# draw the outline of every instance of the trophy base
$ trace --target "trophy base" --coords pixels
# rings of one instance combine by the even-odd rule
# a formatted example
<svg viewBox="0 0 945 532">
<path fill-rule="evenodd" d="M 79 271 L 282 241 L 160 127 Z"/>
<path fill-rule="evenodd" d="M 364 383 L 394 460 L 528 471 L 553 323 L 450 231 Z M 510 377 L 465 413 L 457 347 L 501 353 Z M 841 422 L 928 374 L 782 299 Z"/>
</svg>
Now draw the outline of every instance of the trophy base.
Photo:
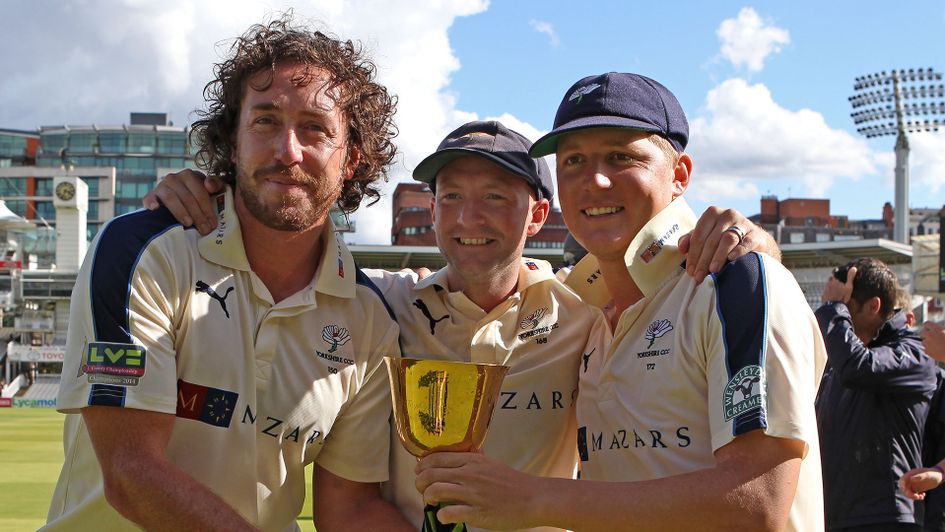
<svg viewBox="0 0 945 532">
<path fill-rule="evenodd" d="M 432 505 L 426 505 L 424 509 L 424 521 L 420 532 L 468 532 L 465 523 L 454 523 L 446 524 L 439 522 L 436 516 L 437 511 L 441 508 L 441 505 L 434 506 Z"/>
</svg>

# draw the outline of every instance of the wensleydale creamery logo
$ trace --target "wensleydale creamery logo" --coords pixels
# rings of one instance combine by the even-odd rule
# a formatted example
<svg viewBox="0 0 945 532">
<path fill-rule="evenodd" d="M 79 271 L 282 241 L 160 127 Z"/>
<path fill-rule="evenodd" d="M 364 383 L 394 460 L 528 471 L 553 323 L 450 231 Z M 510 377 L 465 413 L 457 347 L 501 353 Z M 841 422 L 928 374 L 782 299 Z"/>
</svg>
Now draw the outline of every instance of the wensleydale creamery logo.
<svg viewBox="0 0 945 532">
<path fill-rule="evenodd" d="M 322 337 L 321 338 L 330 344 L 329 353 L 333 353 L 337 348 L 346 344 L 351 338 L 347 329 L 336 325 L 331 325 L 324 327 Z"/>
<path fill-rule="evenodd" d="M 765 409 L 765 389 L 764 374 L 761 366 L 752 365 L 745 367 L 735 374 L 725 387 L 723 394 L 723 403 L 724 419 L 728 421 L 743 413 L 755 409 Z"/>
</svg>

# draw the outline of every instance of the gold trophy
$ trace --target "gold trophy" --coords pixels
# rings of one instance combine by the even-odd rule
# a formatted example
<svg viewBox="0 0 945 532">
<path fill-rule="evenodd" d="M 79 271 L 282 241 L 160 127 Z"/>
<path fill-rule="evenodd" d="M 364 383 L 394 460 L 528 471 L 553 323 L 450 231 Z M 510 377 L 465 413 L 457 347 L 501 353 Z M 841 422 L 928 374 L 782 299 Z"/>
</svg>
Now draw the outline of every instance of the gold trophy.
<svg viewBox="0 0 945 532">
<path fill-rule="evenodd" d="M 385 357 L 390 379 L 394 417 L 400 441 L 408 452 L 419 458 L 438 451 L 466 452 L 478 450 L 483 444 L 508 366 L 477 363 Z M 445 525 L 436 520 L 436 512 L 440 507 L 426 506 L 422 532 L 436 532 L 443 531 L 458 532 L 466 530 L 465 524 Z"/>
</svg>

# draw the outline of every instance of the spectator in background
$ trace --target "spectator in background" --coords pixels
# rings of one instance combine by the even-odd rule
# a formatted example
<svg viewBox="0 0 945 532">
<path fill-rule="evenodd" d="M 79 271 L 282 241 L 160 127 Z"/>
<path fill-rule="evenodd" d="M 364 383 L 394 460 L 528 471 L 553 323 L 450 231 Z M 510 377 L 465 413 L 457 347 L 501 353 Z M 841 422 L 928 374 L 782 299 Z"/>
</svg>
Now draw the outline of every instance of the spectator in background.
<svg viewBox="0 0 945 532">
<path fill-rule="evenodd" d="M 930 321 L 926 321 L 919 332 L 926 354 L 936 360 L 945 362 L 945 327 L 937 323 Z"/>
<path fill-rule="evenodd" d="M 901 288 L 895 275 L 881 260 L 860 258 L 836 269 L 824 289 L 823 305 L 815 312 L 827 347 L 828 361 L 816 402 L 823 463 L 827 530 L 847 529 L 887 531 L 922 530 L 915 519 L 913 501 L 896 488 L 898 477 L 921 464 L 921 442 L 932 396 L 936 388 L 936 369 L 934 361 L 925 355 L 919 337 L 908 329 L 904 312 L 895 312 Z"/>
</svg>

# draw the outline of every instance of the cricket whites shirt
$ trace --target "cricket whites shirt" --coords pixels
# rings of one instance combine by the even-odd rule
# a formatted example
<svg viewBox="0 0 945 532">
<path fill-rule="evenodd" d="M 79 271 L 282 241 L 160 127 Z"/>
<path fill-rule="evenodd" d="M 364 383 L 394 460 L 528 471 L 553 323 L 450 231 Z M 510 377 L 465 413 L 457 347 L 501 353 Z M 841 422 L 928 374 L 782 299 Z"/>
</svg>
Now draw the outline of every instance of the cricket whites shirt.
<svg viewBox="0 0 945 532">
<path fill-rule="evenodd" d="M 322 259 L 310 285 L 277 304 L 248 264 L 230 190 L 215 198 L 218 214 L 218 230 L 204 237 L 177 224 L 166 210 L 140 211 L 117 218 L 104 227 L 81 269 L 73 294 L 66 356 L 57 407 L 67 415 L 64 438 L 65 461 L 48 515 L 47 530 L 137 530 L 105 501 L 101 471 L 81 416 L 81 409 L 90 405 L 153 411 L 177 416 L 166 454 L 181 469 L 214 492 L 249 521 L 264 530 L 295 530 L 308 484 L 303 468 L 314 461 L 335 475 L 357 482 L 381 482 L 388 478 L 390 396 L 383 356 L 399 355 L 398 330 L 377 290 L 357 269 L 342 241 L 326 223 Z"/>
<path fill-rule="evenodd" d="M 698 285 L 681 267 L 684 259 L 677 248 L 677 239 L 695 226 L 696 217 L 680 197 L 651 220 L 632 241 L 625 257 L 630 274 L 645 296 L 621 314 L 608 350 L 594 354 L 580 373 L 580 392 L 577 410 L 582 479 L 612 481 L 637 481 L 661 478 L 714 467 L 713 453 L 737 436 L 759 428 L 767 435 L 804 441 L 806 448 L 787 529 L 806 532 L 824 529 L 824 518 L 821 464 L 814 401 L 827 356 L 817 323 L 795 279 L 779 262 L 764 254 L 748 253 Z M 593 256 L 589 255 L 571 271 L 567 281 L 587 302 L 603 303 L 610 299 Z"/>
<path fill-rule="evenodd" d="M 366 270 L 385 296 L 400 324 L 402 345 L 406 357 L 502 364 L 509 367 L 483 448 L 484 453 L 516 469 L 533 475 L 572 478 L 577 459 L 574 435 L 576 430 L 574 404 L 577 388 L 577 374 L 588 353 L 598 353 L 604 350 L 609 333 L 602 312 L 584 304 L 573 292 L 558 281 L 548 262 L 524 258 L 521 263 L 517 291 L 488 314 L 460 291 L 450 292 L 447 280 L 449 266 L 422 280 L 413 274 Z M 384 487 L 384 494 L 414 523 L 421 524 L 423 517 L 423 501 L 415 486 L 416 459 L 405 451 L 397 439 L 396 429 L 392 429 L 391 479 Z"/>
</svg>

